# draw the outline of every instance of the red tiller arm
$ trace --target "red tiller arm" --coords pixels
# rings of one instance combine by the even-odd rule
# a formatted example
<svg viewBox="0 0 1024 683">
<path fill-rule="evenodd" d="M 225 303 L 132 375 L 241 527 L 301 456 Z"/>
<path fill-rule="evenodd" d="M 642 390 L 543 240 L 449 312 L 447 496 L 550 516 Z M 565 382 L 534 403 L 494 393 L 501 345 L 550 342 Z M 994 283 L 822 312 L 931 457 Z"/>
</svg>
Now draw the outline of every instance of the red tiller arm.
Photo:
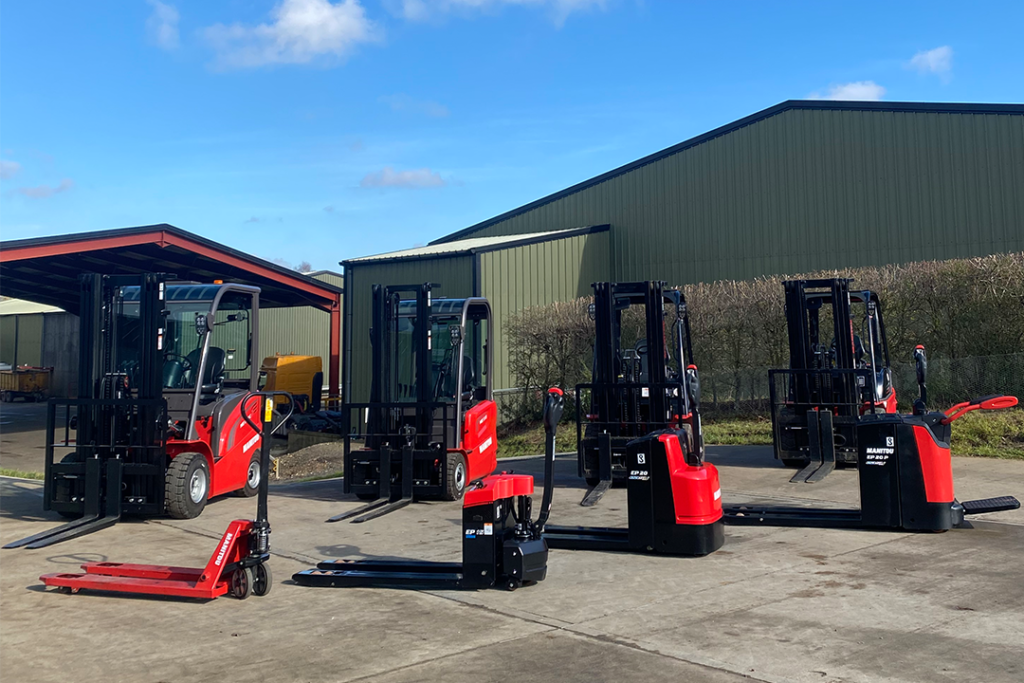
<svg viewBox="0 0 1024 683">
<path fill-rule="evenodd" d="M 945 411 L 946 417 L 940 422 L 943 424 L 949 424 L 966 414 L 975 410 L 998 410 L 1012 407 L 1018 404 L 1018 400 L 1015 396 L 993 395 L 975 399 L 971 401 L 957 404 Z"/>
</svg>

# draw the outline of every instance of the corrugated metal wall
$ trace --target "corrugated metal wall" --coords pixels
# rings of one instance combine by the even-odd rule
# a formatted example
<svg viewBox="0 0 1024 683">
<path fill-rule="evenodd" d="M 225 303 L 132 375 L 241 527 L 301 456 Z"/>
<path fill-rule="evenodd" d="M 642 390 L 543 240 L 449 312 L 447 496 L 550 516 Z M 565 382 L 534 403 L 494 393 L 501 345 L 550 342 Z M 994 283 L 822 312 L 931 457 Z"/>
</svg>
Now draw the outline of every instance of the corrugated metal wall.
<svg viewBox="0 0 1024 683">
<path fill-rule="evenodd" d="M 350 360 L 352 396 L 345 399 L 355 402 L 365 402 L 369 398 L 371 354 L 369 334 L 373 284 L 392 285 L 413 285 L 431 282 L 440 285 L 433 290 L 434 295 L 458 298 L 471 296 L 473 292 L 473 256 L 461 256 L 407 261 L 379 262 L 349 265 L 348 297 L 351 307 L 351 317 L 345 316 L 345 324 L 351 324 L 352 355 Z"/>
<path fill-rule="evenodd" d="M 563 239 L 489 252 L 480 254 L 481 293 L 490 301 L 494 326 L 492 340 L 494 351 L 494 376 L 492 383 L 493 389 L 504 389 L 514 386 L 508 371 L 508 351 L 503 329 L 508 316 L 525 308 L 590 295 L 593 281 L 607 279 L 610 274 L 609 232 L 600 232 Z"/>
<path fill-rule="evenodd" d="M 329 354 L 330 313 L 310 306 L 305 307 L 260 309 L 259 353 L 256 362 L 276 353 L 320 356 L 322 360 L 325 385 L 327 381 Z M 335 272 L 311 273 L 313 278 L 341 287 L 344 283 L 344 278 Z"/>
<path fill-rule="evenodd" d="M 1013 115 L 867 111 L 789 110 L 485 228 L 466 237 L 528 233 L 610 222 L 615 278 L 622 280 L 661 278 L 674 283 L 751 278 L 764 274 L 974 256 L 1024 250 L 1024 116 Z"/>
<path fill-rule="evenodd" d="M 0 317 L 0 361 L 12 365 L 22 365 L 41 366 L 41 348 L 43 333 L 44 313 L 32 313 L 32 314 L 10 315 Z"/>
</svg>

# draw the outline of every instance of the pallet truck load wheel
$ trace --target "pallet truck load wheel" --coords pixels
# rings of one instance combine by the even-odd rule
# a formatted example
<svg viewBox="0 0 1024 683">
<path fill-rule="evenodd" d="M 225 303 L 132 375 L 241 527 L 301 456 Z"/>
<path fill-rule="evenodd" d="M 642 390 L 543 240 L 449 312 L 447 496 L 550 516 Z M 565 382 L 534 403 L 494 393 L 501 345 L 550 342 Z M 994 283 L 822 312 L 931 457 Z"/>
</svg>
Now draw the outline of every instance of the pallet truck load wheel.
<svg viewBox="0 0 1024 683">
<path fill-rule="evenodd" d="M 258 492 L 260 480 L 260 458 L 258 453 L 253 455 L 248 467 L 246 477 L 246 482 L 242 489 L 237 490 L 235 495 L 239 497 L 254 497 Z"/>
<path fill-rule="evenodd" d="M 270 566 L 265 563 L 259 563 L 252 568 L 253 575 L 252 592 L 256 595 L 261 597 L 267 595 L 271 590 L 273 583 L 273 578 Z"/>
<path fill-rule="evenodd" d="M 165 480 L 165 491 L 166 509 L 169 516 L 176 519 L 191 519 L 199 516 L 205 507 L 208 496 L 210 480 L 209 467 L 205 457 L 199 453 L 182 453 L 173 458 L 167 469 Z"/>
<path fill-rule="evenodd" d="M 460 453 L 453 453 L 448 455 L 445 477 L 445 487 L 444 500 L 449 501 L 453 501 L 461 499 L 465 490 L 467 479 L 467 474 L 465 457 Z"/>
<path fill-rule="evenodd" d="M 247 567 L 237 569 L 233 572 L 230 578 L 230 592 L 232 596 L 238 599 L 243 600 L 247 598 L 252 594 L 254 580 L 252 568 Z"/>
</svg>

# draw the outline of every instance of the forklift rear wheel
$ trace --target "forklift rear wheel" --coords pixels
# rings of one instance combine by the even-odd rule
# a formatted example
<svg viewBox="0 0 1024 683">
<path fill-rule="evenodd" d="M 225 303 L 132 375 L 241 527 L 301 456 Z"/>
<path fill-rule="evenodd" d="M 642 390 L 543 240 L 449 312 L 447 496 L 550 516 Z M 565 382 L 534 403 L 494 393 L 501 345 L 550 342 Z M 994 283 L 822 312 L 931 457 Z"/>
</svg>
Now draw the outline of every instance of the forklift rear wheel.
<svg viewBox="0 0 1024 683">
<path fill-rule="evenodd" d="M 261 474 L 261 465 L 259 455 L 254 455 L 249 464 L 247 471 L 245 485 L 235 493 L 241 497 L 254 497 L 258 492 Z"/>
<path fill-rule="evenodd" d="M 271 591 L 273 581 L 271 569 L 266 563 L 258 563 L 253 569 L 253 579 L 252 592 L 258 596 L 265 596 Z"/>
<path fill-rule="evenodd" d="M 253 591 L 253 574 L 252 569 L 247 567 L 237 569 L 231 574 L 230 581 L 230 592 L 233 597 L 243 600 L 249 597 Z"/>
<path fill-rule="evenodd" d="M 199 453 L 182 453 L 173 458 L 167 470 L 165 480 L 166 511 L 173 519 L 190 519 L 199 516 L 205 507 L 209 490 L 209 467 L 204 456 Z"/>
<path fill-rule="evenodd" d="M 447 469 L 445 479 L 445 488 L 444 499 L 450 501 L 458 500 L 462 498 L 467 482 L 467 470 L 464 456 L 460 453 L 451 453 L 447 459 Z"/>
</svg>

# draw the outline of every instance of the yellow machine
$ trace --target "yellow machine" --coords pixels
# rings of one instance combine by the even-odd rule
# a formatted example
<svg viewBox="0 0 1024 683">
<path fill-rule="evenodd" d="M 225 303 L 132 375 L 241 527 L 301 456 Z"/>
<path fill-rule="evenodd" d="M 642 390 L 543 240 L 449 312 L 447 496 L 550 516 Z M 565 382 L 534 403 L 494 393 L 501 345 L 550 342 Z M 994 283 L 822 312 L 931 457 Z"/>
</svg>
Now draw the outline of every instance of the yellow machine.
<svg viewBox="0 0 1024 683">
<path fill-rule="evenodd" d="M 287 391 L 296 398 L 298 412 L 319 409 L 323 384 L 322 359 L 318 356 L 307 356 L 291 354 L 277 354 L 262 360 L 261 373 L 265 378 L 263 391 Z"/>
</svg>

